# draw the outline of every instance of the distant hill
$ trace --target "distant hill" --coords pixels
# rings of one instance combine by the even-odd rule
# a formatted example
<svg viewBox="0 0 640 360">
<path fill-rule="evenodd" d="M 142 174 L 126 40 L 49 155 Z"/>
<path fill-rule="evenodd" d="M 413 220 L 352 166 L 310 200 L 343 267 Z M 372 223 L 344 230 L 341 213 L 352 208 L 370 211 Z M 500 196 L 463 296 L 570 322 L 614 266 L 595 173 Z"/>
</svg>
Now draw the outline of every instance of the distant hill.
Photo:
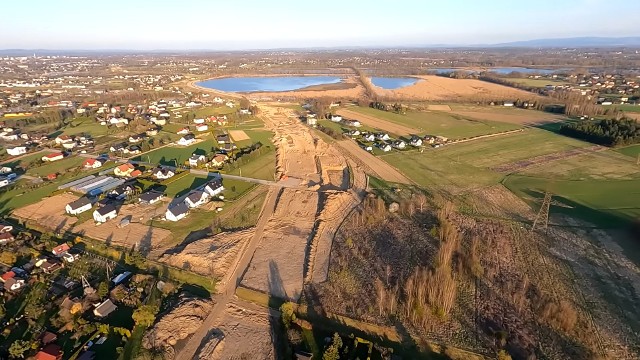
<svg viewBox="0 0 640 360">
<path fill-rule="evenodd" d="M 572 38 L 539 39 L 523 41 L 517 41 L 490 45 L 493 47 L 640 47 L 640 37 L 576 37 Z"/>
</svg>

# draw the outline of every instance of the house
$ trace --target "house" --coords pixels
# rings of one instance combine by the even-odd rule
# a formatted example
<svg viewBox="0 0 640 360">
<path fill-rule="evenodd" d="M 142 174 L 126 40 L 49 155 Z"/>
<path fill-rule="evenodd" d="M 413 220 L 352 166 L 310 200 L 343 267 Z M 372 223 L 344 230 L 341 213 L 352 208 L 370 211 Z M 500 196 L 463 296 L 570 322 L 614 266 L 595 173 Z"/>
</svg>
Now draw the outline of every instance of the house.
<svg viewBox="0 0 640 360">
<path fill-rule="evenodd" d="M 196 130 L 200 132 L 207 131 L 208 129 L 208 125 L 204 124 L 200 124 L 196 125 Z"/>
<path fill-rule="evenodd" d="M 240 115 L 250 115 L 252 114 L 250 110 L 248 109 L 243 109 L 245 108 L 239 110 L 239 112 Z"/>
<path fill-rule="evenodd" d="M 121 152 L 125 150 L 127 146 L 127 144 L 125 143 L 119 143 L 111 146 L 110 149 L 111 152 Z"/>
<path fill-rule="evenodd" d="M 142 171 L 137 169 L 133 171 L 130 175 L 130 177 L 134 178 L 142 175 Z"/>
<path fill-rule="evenodd" d="M 353 136 L 351 137 L 357 136 L 361 134 L 359 130 L 351 130 L 347 132 L 348 137 L 349 136 Z"/>
<path fill-rule="evenodd" d="M 140 134 L 136 135 L 131 135 L 128 140 L 130 144 L 131 143 L 138 143 L 144 140 L 144 135 Z"/>
<path fill-rule="evenodd" d="M 397 140 L 393 142 L 392 145 L 394 148 L 399 149 L 401 150 L 406 148 L 406 142 L 402 140 Z"/>
<path fill-rule="evenodd" d="M 386 141 L 390 139 L 389 135 L 386 133 L 377 133 L 375 136 L 376 139 Z"/>
<path fill-rule="evenodd" d="M 93 217 L 95 221 L 99 223 L 103 223 L 107 221 L 116 217 L 117 215 L 117 210 L 114 205 L 109 204 L 97 209 L 93 212 Z"/>
<path fill-rule="evenodd" d="M 56 179 L 57 179 L 57 173 L 51 173 L 47 175 L 46 178 L 48 181 L 52 181 Z"/>
<path fill-rule="evenodd" d="M 41 269 L 46 273 L 50 274 L 54 272 L 63 268 L 63 264 L 57 261 L 49 260 L 45 260 L 40 266 Z"/>
<path fill-rule="evenodd" d="M 24 154 L 27 152 L 27 148 L 23 146 L 16 146 L 18 147 L 8 148 L 6 149 L 7 153 L 12 156 L 16 156 Z"/>
<path fill-rule="evenodd" d="M 220 134 L 222 135 L 217 135 L 216 137 L 218 144 L 223 144 L 228 143 L 230 142 L 230 138 L 228 134 Z"/>
<path fill-rule="evenodd" d="M 192 134 L 187 134 L 178 140 L 178 145 L 187 146 L 195 143 L 196 141 L 195 136 Z"/>
<path fill-rule="evenodd" d="M 136 145 L 131 145 L 133 146 L 129 146 L 125 151 L 125 153 L 132 154 L 140 154 L 141 152 L 141 150 L 140 146 Z"/>
<path fill-rule="evenodd" d="M 514 105 L 514 103 L 512 102 L 504 102 L 503 106 L 508 107 L 513 107 Z"/>
<path fill-rule="evenodd" d="M 80 258 L 80 250 L 74 249 L 69 249 L 71 250 L 67 252 L 62 255 L 62 259 L 67 262 L 71 263 Z"/>
<path fill-rule="evenodd" d="M 154 191 L 149 191 L 140 195 L 139 200 L 139 202 L 143 204 L 150 205 L 155 203 L 161 200 L 164 196 L 164 194 L 160 192 Z"/>
<path fill-rule="evenodd" d="M 70 246 L 68 244 L 64 243 L 62 244 L 57 246 L 52 249 L 52 254 L 58 257 L 70 250 Z"/>
<path fill-rule="evenodd" d="M 363 139 L 368 142 L 372 142 L 375 141 L 375 135 L 371 133 L 370 133 L 363 135 Z"/>
<path fill-rule="evenodd" d="M 9 179 L 5 177 L 1 177 L 0 180 L 0 188 L 7 186 L 10 184 L 10 180 Z"/>
<path fill-rule="evenodd" d="M 360 127 L 362 126 L 360 122 L 356 120 L 344 120 L 344 124 L 351 127 Z"/>
<path fill-rule="evenodd" d="M 158 129 L 156 128 L 151 128 L 147 130 L 146 129 L 145 134 L 148 136 L 154 136 L 158 134 Z"/>
<path fill-rule="evenodd" d="M 425 135 L 423 139 L 424 142 L 430 144 L 434 144 L 436 140 L 436 138 L 432 136 L 428 135 Z"/>
<path fill-rule="evenodd" d="M 75 142 L 71 142 L 62 144 L 63 149 L 71 150 L 77 146 L 78 144 Z"/>
<path fill-rule="evenodd" d="M 189 208 L 185 203 L 181 203 L 169 208 L 168 208 L 165 214 L 165 218 L 170 221 L 178 221 L 188 215 Z"/>
<path fill-rule="evenodd" d="M 8 271 L 6 272 L 0 276 L 0 281 L 2 281 L 4 283 L 10 279 L 12 279 L 16 276 L 15 272 L 11 271 Z"/>
<path fill-rule="evenodd" d="M 228 160 L 228 156 L 224 154 L 216 154 L 210 162 L 211 166 L 215 167 L 219 167 L 223 166 L 226 161 Z"/>
<path fill-rule="evenodd" d="M 223 190 L 224 192 L 224 187 L 221 179 L 216 179 L 209 182 L 205 185 L 204 190 L 209 196 L 213 197 L 219 195 Z"/>
<path fill-rule="evenodd" d="M 6 244 L 15 240 L 15 237 L 9 232 L 3 232 L 5 233 L 0 233 L 0 245 L 2 245 Z"/>
<path fill-rule="evenodd" d="M 82 197 L 72 202 L 67 204 L 65 208 L 66 213 L 73 215 L 77 215 L 84 212 L 89 210 L 92 208 L 92 204 L 90 200 L 86 197 Z"/>
<path fill-rule="evenodd" d="M 25 281 L 23 279 L 19 279 L 14 277 L 7 279 L 4 283 L 4 289 L 7 291 L 15 292 L 22 288 L 25 285 Z"/>
<path fill-rule="evenodd" d="M 116 176 L 127 177 L 131 175 L 131 174 L 135 169 L 134 165 L 129 163 L 126 163 L 119 166 L 118 166 L 114 169 L 114 173 Z"/>
<path fill-rule="evenodd" d="M 44 345 L 55 342 L 57 339 L 57 334 L 47 331 L 45 331 L 40 337 L 40 342 Z"/>
<path fill-rule="evenodd" d="M 123 184 L 109 191 L 107 195 L 110 198 L 120 200 L 124 199 L 135 192 L 135 189 L 131 185 Z M 131 175 L 133 176 L 133 171 Z"/>
<path fill-rule="evenodd" d="M 103 165 L 101 160 L 96 159 L 88 159 L 84 161 L 83 166 L 86 169 L 94 169 L 99 168 Z"/>
<path fill-rule="evenodd" d="M 203 124 L 205 123 L 205 119 L 203 118 L 196 118 L 198 119 L 194 119 L 193 122 L 196 124 Z"/>
<path fill-rule="evenodd" d="M 191 167 L 195 167 L 202 163 L 206 162 L 207 159 L 205 155 L 200 154 L 196 154 L 194 153 L 189 159 L 189 164 Z"/>
<path fill-rule="evenodd" d="M 73 142 L 74 140 L 73 138 L 67 135 L 60 135 L 56 137 L 55 140 L 56 145 L 61 145 L 67 143 Z"/>
<path fill-rule="evenodd" d="M 410 141 L 410 145 L 417 147 L 421 146 L 423 142 L 421 138 L 416 136 L 413 136 Z"/>
<path fill-rule="evenodd" d="M 117 307 L 110 299 L 108 299 L 98 305 L 93 311 L 94 315 L 98 317 L 103 318 L 107 316 L 118 308 Z"/>
<path fill-rule="evenodd" d="M 157 118 L 151 118 L 151 120 L 150 121 L 156 125 L 163 126 L 167 124 L 167 122 L 165 118 L 155 119 Z"/>
<path fill-rule="evenodd" d="M 338 115 L 331 115 L 330 120 L 333 122 L 340 122 L 342 121 L 342 117 Z"/>
<path fill-rule="evenodd" d="M 311 117 L 307 116 L 306 119 L 307 124 L 311 126 L 316 126 L 317 124 L 317 119 L 315 117 Z"/>
<path fill-rule="evenodd" d="M 199 190 L 196 190 L 192 192 L 185 198 L 184 203 L 190 208 L 195 208 L 200 206 L 204 204 L 208 201 L 209 197 L 209 194 L 203 191 Z"/>
<path fill-rule="evenodd" d="M 49 343 L 42 348 L 34 357 L 35 360 L 58 360 L 62 359 L 63 355 L 62 348 L 58 345 L 51 343 Z"/>
<path fill-rule="evenodd" d="M 53 153 L 43 156 L 41 160 L 45 162 L 51 162 L 63 159 L 64 158 L 64 154 L 59 152 L 55 153 Z"/>
<path fill-rule="evenodd" d="M 177 134 L 181 135 L 185 135 L 190 133 L 190 131 L 189 127 L 184 127 L 180 129 L 177 132 Z"/>
<path fill-rule="evenodd" d="M 176 174 L 171 170 L 166 168 L 161 168 L 161 167 L 154 170 L 153 175 L 156 179 L 160 180 L 164 180 L 172 177 Z"/>
<path fill-rule="evenodd" d="M 388 152 L 392 150 L 392 148 L 389 144 L 385 143 L 380 143 L 382 144 L 378 144 L 378 148 L 385 152 Z"/>
</svg>

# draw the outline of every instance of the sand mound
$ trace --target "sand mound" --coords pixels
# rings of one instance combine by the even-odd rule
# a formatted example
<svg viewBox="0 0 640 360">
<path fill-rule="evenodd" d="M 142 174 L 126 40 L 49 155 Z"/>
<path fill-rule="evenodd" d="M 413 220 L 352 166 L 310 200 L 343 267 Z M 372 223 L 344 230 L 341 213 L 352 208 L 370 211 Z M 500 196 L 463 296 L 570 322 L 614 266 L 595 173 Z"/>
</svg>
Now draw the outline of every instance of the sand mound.
<svg viewBox="0 0 640 360">
<path fill-rule="evenodd" d="M 186 246 L 180 253 L 174 254 L 166 254 L 161 257 L 160 261 L 179 268 L 186 268 L 199 274 L 207 276 L 212 275 L 219 279 L 223 284 L 227 279 L 224 277 L 231 273 L 231 270 L 248 241 L 250 240 L 254 233 L 254 229 L 249 229 L 240 231 L 227 233 L 220 233 L 210 237 L 195 241 Z"/>
<path fill-rule="evenodd" d="M 163 349 L 165 354 L 165 359 L 174 359 L 176 354 L 174 347 L 178 341 L 185 339 L 195 332 L 201 325 L 213 306 L 213 301 L 196 298 L 191 298 L 185 295 L 181 295 L 181 299 L 173 310 L 162 317 L 145 335 L 143 339 L 143 346 L 147 349 Z"/>
</svg>

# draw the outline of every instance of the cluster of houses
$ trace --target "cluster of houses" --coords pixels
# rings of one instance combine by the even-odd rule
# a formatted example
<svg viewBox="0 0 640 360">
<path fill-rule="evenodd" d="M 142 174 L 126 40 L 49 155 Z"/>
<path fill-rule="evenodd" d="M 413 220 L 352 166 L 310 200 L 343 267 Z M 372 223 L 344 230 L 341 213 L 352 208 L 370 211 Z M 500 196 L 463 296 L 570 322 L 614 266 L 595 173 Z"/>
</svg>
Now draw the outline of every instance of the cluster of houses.
<svg viewBox="0 0 640 360">
<path fill-rule="evenodd" d="M 426 135 L 422 137 L 414 135 L 410 138 L 408 142 L 402 139 L 392 139 L 388 133 L 382 132 L 372 133 L 374 132 L 361 132 L 356 129 L 346 131 L 346 134 L 354 139 L 357 139 L 363 149 L 367 151 L 373 151 L 374 146 L 387 153 L 393 149 L 402 150 L 406 149 L 409 145 L 417 148 L 428 144 L 436 148 L 440 147 L 448 142 L 448 138 L 441 136 L 436 136 Z"/>
<path fill-rule="evenodd" d="M 221 179 L 215 179 L 206 183 L 203 187 L 190 192 L 183 200 L 172 205 L 168 208 L 165 214 L 165 219 L 171 221 L 177 222 L 187 216 L 188 212 L 192 209 L 197 208 L 205 204 L 212 199 L 216 197 L 221 198 L 221 194 L 224 189 Z"/>
</svg>

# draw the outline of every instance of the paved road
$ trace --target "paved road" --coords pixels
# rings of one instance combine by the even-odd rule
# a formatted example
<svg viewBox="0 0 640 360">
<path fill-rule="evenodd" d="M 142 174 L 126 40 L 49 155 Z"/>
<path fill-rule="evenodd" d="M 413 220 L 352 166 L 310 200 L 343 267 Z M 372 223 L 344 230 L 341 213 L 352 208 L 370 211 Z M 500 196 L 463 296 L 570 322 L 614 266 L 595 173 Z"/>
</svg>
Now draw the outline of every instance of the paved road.
<svg viewBox="0 0 640 360">
<path fill-rule="evenodd" d="M 234 298 L 235 291 L 242 279 L 256 250 L 262 236 L 265 226 L 275 210 L 276 202 L 278 197 L 279 189 L 271 188 L 268 193 L 257 224 L 255 228 L 255 232 L 242 256 L 232 271 L 232 275 L 228 284 L 219 284 L 222 288 L 217 289 L 219 293 L 211 297 L 215 303 L 212 310 L 203 323 L 196 331 L 185 346 L 176 357 L 176 359 L 193 359 L 200 348 L 207 341 L 206 336 L 210 330 L 216 327 L 218 318 L 223 315 L 228 302 Z"/>
</svg>

